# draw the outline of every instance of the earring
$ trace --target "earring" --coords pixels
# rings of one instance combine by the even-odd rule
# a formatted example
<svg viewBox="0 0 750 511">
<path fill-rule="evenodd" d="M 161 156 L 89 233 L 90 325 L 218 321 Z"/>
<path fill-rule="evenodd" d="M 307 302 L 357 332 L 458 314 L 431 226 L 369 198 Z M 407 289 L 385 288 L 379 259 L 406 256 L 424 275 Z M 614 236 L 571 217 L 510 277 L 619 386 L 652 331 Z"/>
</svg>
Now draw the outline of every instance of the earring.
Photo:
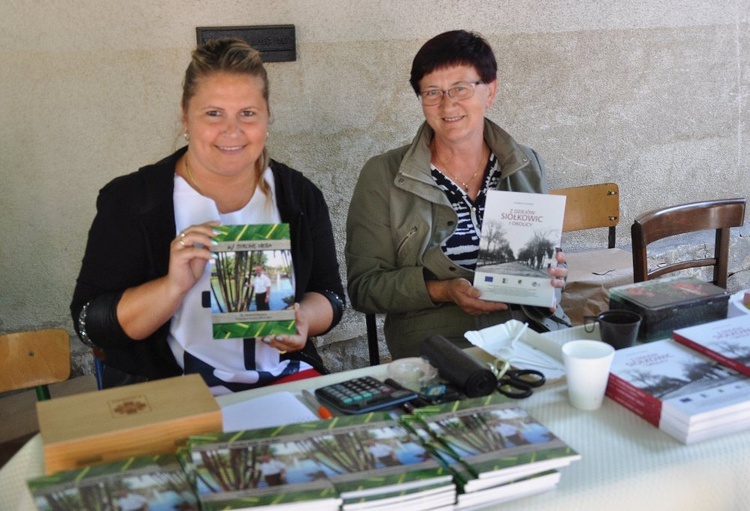
<svg viewBox="0 0 750 511">
<path fill-rule="evenodd" d="M 189 142 L 189 134 L 188 132 L 184 132 L 183 136 L 185 140 L 185 141 Z"/>
</svg>

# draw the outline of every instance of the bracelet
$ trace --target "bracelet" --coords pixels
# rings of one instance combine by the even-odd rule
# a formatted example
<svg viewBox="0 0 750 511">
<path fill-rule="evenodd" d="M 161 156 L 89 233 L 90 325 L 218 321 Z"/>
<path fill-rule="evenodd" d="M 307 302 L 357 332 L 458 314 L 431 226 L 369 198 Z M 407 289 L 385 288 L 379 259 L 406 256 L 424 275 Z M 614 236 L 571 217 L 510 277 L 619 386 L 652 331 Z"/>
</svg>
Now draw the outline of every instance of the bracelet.
<svg viewBox="0 0 750 511">
<path fill-rule="evenodd" d="M 321 294 L 326 297 L 331 304 L 333 315 L 331 326 L 331 328 L 337 324 L 342 318 L 345 306 L 345 302 L 343 298 L 335 292 L 334 292 L 327 289 L 321 292 Z"/>
<path fill-rule="evenodd" d="M 79 337 L 83 344 L 91 348 L 96 348 L 96 346 L 91 340 L 88 335 L 86 331 L 86 321 L 88 309 L 90 302 L 88 302 L 82 308 L 78 318 L 78 331 Z"/>
</svg>

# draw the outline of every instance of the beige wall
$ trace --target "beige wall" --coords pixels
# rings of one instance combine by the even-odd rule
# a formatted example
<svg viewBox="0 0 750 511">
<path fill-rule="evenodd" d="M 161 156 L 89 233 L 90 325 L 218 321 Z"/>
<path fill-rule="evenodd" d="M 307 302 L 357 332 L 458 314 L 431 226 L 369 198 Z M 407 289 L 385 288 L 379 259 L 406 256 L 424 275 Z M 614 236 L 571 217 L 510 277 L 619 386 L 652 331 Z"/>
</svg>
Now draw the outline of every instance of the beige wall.
<svg viewBox="0 0 750 511">
<path fill-rule="evenodd" d="M 269 64 L 273 117 L 270 144 L 273 156 L 303 171 L 323 189 L 331 207 L 340 255 L 343 251 L 345 214 L 358 172 L 368 157 L 411 139 L 421 118 L 420 108 L 407 83 L 411 59 L 423 41 L 447 29 L 466 28 L 482 32 L 495 47 L 500 66 L 500 97 L 489 115 L 520 141 L 539 150 L 549 165 L 552 188 L 614 179 L 622 189 L 622 215 L 618 243 L 629 244 L 629 227 L 635 214 L 666 204 L 729 196 L 748 196 L 750 47 L 749 0 L 631 0 L 623 3 L 588 0 L 431 0 L 317 0 L 108 1 L 98 0 L 3 0 L 0 4 L 0 233 L 0 331 L 61 325 L 73 331 L 67 311 L 98 189 L 113 177 L 130 172 L 171 152 L 178 145 L 180 84 L 198 26 L 292 24 L 296 26 L 298 61 Z M 330 335 L 333 340 L 352 337 L 362 325 L 349 320 Z M 568 250 L 601 242 L 603 235 L 570 237 Z"/>
</svg>

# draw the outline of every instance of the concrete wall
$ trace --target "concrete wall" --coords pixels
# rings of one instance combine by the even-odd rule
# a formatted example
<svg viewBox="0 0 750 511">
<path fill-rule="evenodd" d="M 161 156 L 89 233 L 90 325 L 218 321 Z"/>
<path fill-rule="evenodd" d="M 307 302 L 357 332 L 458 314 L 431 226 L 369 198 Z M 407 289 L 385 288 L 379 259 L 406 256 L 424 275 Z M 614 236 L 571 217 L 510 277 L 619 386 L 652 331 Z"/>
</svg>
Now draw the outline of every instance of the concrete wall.
<svg viewBox="0 0 750 511">
<path fill-rule="evenodd" d="M 386 0 L 374 3 L 361 0 L 194 0 L 132 1 L 74 0 L 58 1 L 6 0 L 0 3 L 0 231 L 0 332 L 62 325 L 72 332 L 68 306 L 99 188 L 111 179 L 162 157 L 179 145 L 179 87 L 199 26 L 291 24 L 296 25 L 298 61 L 269 64 L 273 120 L 270 138 L 271 155 L 303 171 L 324 190 L 332 212 L 339 252 L 343 256 L 345 214 L 359 170 L 368 157 L 410 140 L 421 120 L 421 109 L 407 82 L 412 57 L 423 41 L 447 29 L 466 28 L 483 33 L 495 48 L 500 66 L 500 96 L 489 115 L 522 142 L 539 150 L 549 165 L 552 188 L 612 180 L 620 184 L 622 207 L 618 244 L 629 244 L 629 226 L 637 213 L 669 204 L 712 198 L 750 195 L 747 173 L 750 148 L 748 94 L 750 83 L 749 0 L 632 0 L 627 2 L 573 1 Z M 363 333 L 362 317 L 348 312 L 345 322 L 326 338 L 326 342 L 350 339 Z M 567 251 L 601 243 L 603 237 L 591 233 L 567 237 Z M 748 274 L 747 252 L 729 271 Z"/>
</svg>

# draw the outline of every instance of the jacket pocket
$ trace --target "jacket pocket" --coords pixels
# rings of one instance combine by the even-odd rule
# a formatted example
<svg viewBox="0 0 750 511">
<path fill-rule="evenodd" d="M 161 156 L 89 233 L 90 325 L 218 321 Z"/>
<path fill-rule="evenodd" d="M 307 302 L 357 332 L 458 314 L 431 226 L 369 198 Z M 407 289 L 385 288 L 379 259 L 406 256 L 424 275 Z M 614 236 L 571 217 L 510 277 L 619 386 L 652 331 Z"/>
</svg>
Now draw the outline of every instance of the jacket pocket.
<svg viewBox="0 0 750 511">
<path fill-rule="evenodd" d="M 396 249 L 396 256 L 397 260 L 402 262 L 402 252 L 410 241 L 414 238 L 418 231 L 417 226 L 413 226 L 410 230 L 399 242 Z"/>
</svg>

